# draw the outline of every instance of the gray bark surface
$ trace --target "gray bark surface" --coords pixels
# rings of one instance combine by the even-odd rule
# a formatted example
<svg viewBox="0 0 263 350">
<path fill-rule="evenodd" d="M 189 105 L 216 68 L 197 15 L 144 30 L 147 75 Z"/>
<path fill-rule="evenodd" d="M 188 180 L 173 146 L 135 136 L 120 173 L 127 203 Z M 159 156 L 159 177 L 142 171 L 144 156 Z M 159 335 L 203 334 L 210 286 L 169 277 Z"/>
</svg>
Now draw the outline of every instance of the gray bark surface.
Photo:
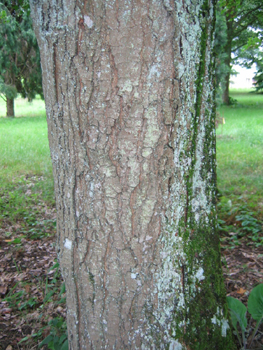
<svg viewBox="0 0 263 350">
<path fill-rule="evenodd" d="M 70 349 L 183 349 L 185 345 L 193 349 L 200 343 L 199 325 L 204 342 L 217 339 L 216 349 L 222 349 L 226 325 L 218 240 L 215 230 L 215 135 L 213 127 L 213 61 L 211 53 L 211 42 L 213 27 L 213 4 L 205 1 L 113 1 L 31 0 L 31 11 L 40 48 L 51 154 L 53 166 L 58 219 L 57 223 L 58 235 L 59 259 L 66 284 L 68 313 L 67 317 Z M 206 305 L 205 297 L 211 297 L 210 307 Z M 196 322 L 191 306 L 199 314 Z"/>
</svg>

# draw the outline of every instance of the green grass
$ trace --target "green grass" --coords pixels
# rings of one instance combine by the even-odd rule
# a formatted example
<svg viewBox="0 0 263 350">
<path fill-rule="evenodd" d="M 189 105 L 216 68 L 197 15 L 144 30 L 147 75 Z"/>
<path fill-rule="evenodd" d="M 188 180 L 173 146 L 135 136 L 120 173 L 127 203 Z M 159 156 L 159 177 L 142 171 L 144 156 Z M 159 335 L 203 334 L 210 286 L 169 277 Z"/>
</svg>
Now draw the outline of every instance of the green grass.
<svg viewBox="0 0 263 350">
<path fill-rule="evenodd" d="M 225 124 L 218 127 L 217 132 L 217 163 L 218 187 L 222 194 L 230 199 L 235 201 L 239 200 L 247 202 L 259 212 L 263 211 L 262 205 L 263 191 L 263 99 L 263 95 L 249 93 L 246 91 L 231 91 L 231 97 L 238 101 L 234 106 L 222 106 L 219 110 L 220 115 L 225 118 Z"/>
<path fill-rule="evenodd" d="M 28 179 L 34 176 L 42 176 L 42 181 L 34 181 L 33 192 L 37 193 L 41 192 L 44 199 L 54 202 L 52 169 L 47 136 L 47 125 L 44 107 L 44 101 L 38 99 L 29 104 L 26 100 L 16 99 L 16 105 L 18 106 L 17 115 L 24 114 L 34 116 L 34 118 L 30 117 L 0 118 L 0 184 L 1 182 L 0 195 L 8 192 L 13 193 L 17 199 L 17 204 L 18 208 L 22 205 L 21 201 L 28 185 Z M 0 107 L 4 108 L 4 101 L 1 100 Z"/>
<path fill-rule="evenodd" d="M 23 118 L 0 118 L 0 141 L 1 153 L 0 157 L 1 161 L 0 166 L 0 176 L 8 177 L 10 180 L 10 176 L 26 175 L 30 174 L 39 175 L 49 173 L 51 169 L 50 157 L 50 153 L 47 141 L 47 125 L 45 117 L 27 118 L 21 117 Z"/>
<path fill-rule="evenodd" d="M 45 117 L 45 106 L 44 101 L 40 99 L 41 98 L 37 96 L 32 102 L 28 102 L 27 99 L 19 98 L 15 99 L 15 117 Z M 6 115 L 6 105 L 5 101 L 1 98 L 0 99 L 0 117 L 5 117 Z"/>
<path fill-rule="evenodd" d="M 51 169 L 50 154 L 47 139 L 47 128 L 44 101 L 37 99 L 29 103 L 26 99 L 17 98 L 15 102 L 16 115 L 20 117 L 10 118 L 0 118 L 0 178 L 4 181 L 19 177 L 21 175 L 38 175 L 51 174 Z M 0 115 L 5 114 L 5 102 L 0 98 Z"/>
</svg>

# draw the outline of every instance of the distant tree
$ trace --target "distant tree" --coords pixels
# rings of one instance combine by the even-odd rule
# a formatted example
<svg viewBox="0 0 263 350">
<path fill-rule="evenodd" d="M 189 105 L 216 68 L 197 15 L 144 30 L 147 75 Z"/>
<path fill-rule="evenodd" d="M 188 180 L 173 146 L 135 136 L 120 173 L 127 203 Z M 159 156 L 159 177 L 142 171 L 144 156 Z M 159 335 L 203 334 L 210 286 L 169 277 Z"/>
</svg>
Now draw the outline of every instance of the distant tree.
<svg viewBox="0 0 263 350">
<path fill-rule="evenodd" d="M 214 49 L 216 54 L 215 63 L 215 77 L 216 99 L 216 103 L 222 103 L 222 94 L 224 90 L 225 86 L 225 82 L 226 74 L 230 71 L 230 67 L 226 65 L 225 60 L 226 62 L 227 54 L 225 51 L 225 47 L 227 42 L 227 31 L 226 20 L 221 8 L 219 4 L 217 4 L 216 14 L 215 35 Z"/>
<path fill-rule="evenodd" d="M 0 92 L 0 96 L 6 101 L 7 111 L 7 116 L 11 117 L 15 115 L 14 110 L 14 99 L 18 92 L 23 97 L 32 100 L 36 94 L 40 94 L 43 98 L 41 72 L 39 51 L 35 35 L 32 26 L 28 4 L 25 0 L 7 0 L 1 2 L 0 7 Z"/>
<path fill-rule="evenodd" d="M 263 50 L 262 52 L 263 44 L 263 30 L 261 30 L 257 32 L 257 36 L 254 38 L 250 38 L 250 39 L 247 44 L 240 51 L 238 56 L 240 61 L 239 63 L 243 66 L 247 68 L 251 68 L 254 63 L 256 65 L 256 69 L 257 71 L 253 79 L 254 80 L 255 92 L 262 92 L 263 88 Z"/>
<path fill-rule="evenodd" d="M 227 38 L 224 48 L 225 58 L 223 64 L 229 68 L 224 77 L 224 84 L 223 99 L 224 103 L 229 104 L 229 84 L 232 64 L 236 63 L 240 60 L 246 59 L 243 49 L 250 43 L 259 41 L 259 36 L 263 27 L 263 9 L 262 0 L 221 0 L 219 4 L 221 8 L 221 13 L 225 18 Z"/>
<path fill-rule="evenodd" d="M 263 92 L 263 54 L 261 51 L 258 56 L 258 58 L 256 62 L 257 68 L 257 72 L 254 78 L 255 83 L 254 83 L 256 91 L 257 92 Z"/>
</svg>

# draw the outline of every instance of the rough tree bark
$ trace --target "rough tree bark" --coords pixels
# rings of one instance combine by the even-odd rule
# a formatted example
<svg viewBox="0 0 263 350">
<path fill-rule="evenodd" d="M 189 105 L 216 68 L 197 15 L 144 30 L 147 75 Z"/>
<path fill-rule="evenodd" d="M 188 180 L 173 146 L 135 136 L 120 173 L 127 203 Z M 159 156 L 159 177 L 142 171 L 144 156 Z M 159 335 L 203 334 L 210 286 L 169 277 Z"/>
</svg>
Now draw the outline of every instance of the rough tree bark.
<svg viewBox="0 0 263 350">
<path fill-rule="evenodd" d="M 6 113 L 7 117 L 13 117 L 15 116 L 14 109 L 14 98 L 7 98 L 6 101 Z"/>
<path fill-rule="evenodd" d="M 57 205 L 58 253 L 67 292 L 67 317 L 70 349 L 232 349 L 232 344 L 226 316 L 225 292 L 220 265 L 219 240 L 216 230 L 215 195 L 215 150 L 213 72 L 212 44 L 214 20 L 214 0 L 156 0 L 152 1 L 144 0 L 31 0 L 31 10 L 41 54 L 44 90 Z"/>
</svg>

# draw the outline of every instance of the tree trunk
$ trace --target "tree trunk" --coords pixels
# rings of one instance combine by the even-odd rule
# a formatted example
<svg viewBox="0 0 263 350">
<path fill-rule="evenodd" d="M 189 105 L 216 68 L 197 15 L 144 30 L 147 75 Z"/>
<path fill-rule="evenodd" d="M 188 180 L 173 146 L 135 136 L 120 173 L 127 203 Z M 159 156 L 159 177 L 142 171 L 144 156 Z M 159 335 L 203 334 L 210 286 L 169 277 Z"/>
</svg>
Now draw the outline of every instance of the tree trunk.
<svg viewBox="0 0 263 350">
<path fill-rule="evenodd" d="M 228 328 L 224 286 L 220 263 L 219 239 L 216 229 L 215 196 L 215 148 L 213 75 L 214 71 L 211 39 L 213 35 L 213 1 L 197 0 L 193 5 L 188 1 L 158 1 L 92 0 L 83 2 L 68 0 L 62 2 L 31 0 L 32 17 L 40 48 L 51 154 L 53 166 L 57 207 L 58 253 L 67 292 L 67 318 L 69 338 L 69 349 L 201 349 L 232 349 L 233 345 Z"/>
<path fill-rule="evenodd" d="M 231 104 L 230 103 L 229 92 L 230 76 L 230 72 L 229 72 L 227 73 L 226 73 L 224 85 L 223 96 L 223 103 L 227 105 Z"/>
<path fill-rule="evenodd" d="M 6 101 L 6 105 L 7 117 L 13 117 L 15 116 L 14 109 L 14 98 L 7 98 Z"/>
<path fill-rule="evenodd" d="M 227 56 L 225 60 L 225 63 L 228 68 L 228 71 L 225 76 L 225 80 L 223 90 L 223 103 L 227 105 L 231 104 L 230 103 L 229 92 L 230 79 L 231 73 L 231 40 L 227 45 L 225 49 L 225 52 Z"/>
<path fill-rule="evenodd" d="M 230 79 L 231 73 L 231 60 L 232 62 L 231 56 L 232 50 L 233 30 L 233 21 L 232 12 L 229 16 L 229 14 L 226 15 L 227 33 L 227 37 L 228 35 L 227 41 L 224 52 L 225 52 L 226 56 L 225 60 L 225 64 L 228 68 L 228 71 L 225 77 L 225 80 L 223 90 L 223 103 L 227 105 L 231 104 L 230 103 L 229 92 Z"/>
</svg>

